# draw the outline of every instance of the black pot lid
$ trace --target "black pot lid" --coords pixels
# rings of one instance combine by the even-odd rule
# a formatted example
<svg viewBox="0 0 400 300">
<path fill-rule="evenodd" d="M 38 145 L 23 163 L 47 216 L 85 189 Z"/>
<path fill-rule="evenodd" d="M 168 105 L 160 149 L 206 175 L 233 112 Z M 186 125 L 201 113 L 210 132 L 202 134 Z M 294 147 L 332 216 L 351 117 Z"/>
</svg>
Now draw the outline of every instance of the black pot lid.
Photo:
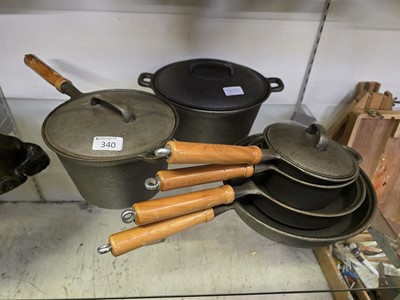
<svg viewBox="0 0 400 300">
<path fill-rule="evenodd" d="M 54 109 L 45 120 L 42 127 L 42 136 L 47 145 L 58 154 L 86 161 L 111 161 L 135 158 L 147 155 L 170 139 L 177 125 L 177 121 L 174 110 L 167 104 L 152 94 L 133 90 L 107 90 L 86 94 L 66 102 Z"/>
<path fill-rule="evenodd" d="M 156 72 L 153 79 L 153 87 L 155 91 L 176 104 L 196 109 L 218 111 L 234 110 L 251 106 L 259 103 L 265 100 L 270 94 L 270 85 L 262 75 L 255 71 L 247 67 L 226 61 L 213 59 L 194 59 L 174 63 L 166 66 Z"/>
<path fill-rule="evenodd" d="M 269 125 L 264 131 L 265 139 L 269 147 L 275 150 L 285 161 L 306 173 L 315 177 L 332 181 L 346 181 L 358 175 L 359 169 L 358 165 L 354 156 L 340 144 L 328 138 L 323 127 L 317 124 L 313 124 L 308 127 L 290 124 L 280 123 Z"/>
</svg>

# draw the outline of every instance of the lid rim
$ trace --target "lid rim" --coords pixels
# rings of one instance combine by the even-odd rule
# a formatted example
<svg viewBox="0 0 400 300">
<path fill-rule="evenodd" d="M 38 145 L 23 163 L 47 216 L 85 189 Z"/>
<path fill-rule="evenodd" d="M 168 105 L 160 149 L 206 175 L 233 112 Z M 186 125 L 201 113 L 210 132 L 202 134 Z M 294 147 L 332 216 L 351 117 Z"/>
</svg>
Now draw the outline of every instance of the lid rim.
<svg viewBox="0 0 400 300">
<path fill-rule="evenodd" d="M 189 108 L 193 109 L 197 109 L 207 111 L 229 111 L 239 109 L 246 108 L 254 106 L 259 105 L 268 99 L 271 93 L 271 88 L 269 83 L 266 79 L 262 74 L 248 67 L 238 64 L 219 59 L 203 58 L 198 58 L 196 59 L 192 59 L 174 62 L 162 67 L 155 72 L 152 77 L 151 83 L 151 87 L 155 93 L 155 94 L 160 96 L 169 101 L 174 105 L 178 105 Z M 192 104 L 192 102 L 188 103 L 184 103 L 175 97 L 170 96 L 163 92 L 160 86 L 160 77 L 163 72 L 168 68 L 172 66 L 176 66 L 178 64 L 192 63 L 198 61 L 209 61 L 224 62 L 232 64 L 236 68 L 244 69 L 249 71 L 257 77 L 261 79 L 262 83 L 263 97 L 257 97 L 258 99 L 250 101 L 250 104 L 246 104 L 224 107 L 226 108 L 197 105 Z M 235 97 L 234 95 L 229 97 Z"/>
<path fill-rule="evenodd" d="M 171 139 L 178 126 L 179 122 L 177 111 L 171 104 L 150 93 L 142 91 L 130 89 L 113 89 L 109 90 L 101 90 L 82 94 L 77 97 L 72 98 L 62 103 L 53 109 L 46 117 L 41 126 L 41 131 L 42 139 L 48 147 L 58 155 L 71 159 L 83 162 L 99 162 L 107 163 L 128 161 L 135 160 L 141 160 L 148 161 L 153 160 L 151 155 L 153 150 L 163 146 L 167 141 Z M 59 110 L 72 103 L 82 100 L 83 102 L 87 101 L 87 98 L 93 95 L 101 94 L 104 93 L 111 93 L 112 96 L 118 95 L 118 93 L 124 94 L 128 94 L 128 96 L 140 96 L 149 97 L 155 101 L 149 103 L 155 103 L 161 107 L 165 107 L 167 112 L 167 118 L 168 120 L 170 115 L 174 117 L 169 126 L 172 128 L 168 135 L 161 140 L 156 144 L 152 144 L 142 149 L 137 153 L 130 153 L 122 152 L 123 155 L 117 155 L 121 152 L 115 151 L 110 155 L 105 155 L 93 156 L 71 151 L 59 145 L 60 144 L 52 139 L 52 132 L 48 132 L 49 126 L 49 121 Z M 148 100 L 144 98 L 144 101 Z"/>
<path fill-rule="evenodd" d="M 153 91 L 155 92 L 157 96 L 162 97 L 162 98 L 164 102 L 168 102 L 170 105 L 175 106 L 181 108 L 193 110 L 193 111 L 204 112 L 222 113 L 227 112 L 238 112 L 243 110 L 247 110 L 253 108 L 257 106 L 261 106 L 268 98 L 270 94 L 266 95 L 264 99 L 250 105 L 249 106 L 239 107 L 232 109 L 210 109 L 199 108 L 181 104 L 176 102 L 169 98 L 163 95 L 157 91 Z"/>
</svg>

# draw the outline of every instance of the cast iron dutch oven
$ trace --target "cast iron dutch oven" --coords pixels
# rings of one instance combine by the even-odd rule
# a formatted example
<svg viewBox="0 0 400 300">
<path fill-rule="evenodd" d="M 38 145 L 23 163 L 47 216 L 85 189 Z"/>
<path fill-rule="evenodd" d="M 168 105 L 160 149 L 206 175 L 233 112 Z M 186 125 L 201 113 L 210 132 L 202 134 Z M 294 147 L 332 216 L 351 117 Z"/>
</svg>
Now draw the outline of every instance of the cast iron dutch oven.
<svg viewBox="0 0 400 300">
<path fill-rule="evenodd" d="M 160 69 L 153 74 L 149 73 L 141 73 L 138 79 L 139 85 L 151 88 L 156 94 L 176 108 L 179 118 L 179 125 L 174 135 L 175 139 L 183 141 L 232 144 L 248 135 L 260 108 L 263 102 L 274 92 L 280 92 L 285 88 L 281 79 L 273 77 L 266 78 L 254 70 L 244 66 L 223 60 L 211 59 L 191 59 L 170 64 Z"/>
<path fill-rule="evenodd" d="M 25 55 L 25 63 L 37 73 L 63 93 L 68 95 L 72 98 L 57 107 L 47 116 L 42 126 L 42 136 L 48 147 L 56 153 L 82 196 L 86 201 L 99 207 L 117 209 L 127 207 L 133 203 L 149 199 L 154 196 L 157 192 L 146 190 L 143 185 L 144 180 L 158 170 L 167 168 L 167 163 L 162 159 L 154 157 L 153 151 L 172 137 L 177 125 L 177 117 L 173 107 L 151 94 L 134 90 L 123 89 L 98 91 L 84 94 L 75 88 L 70 81 L 64 78 L 33 55 Z"/>
</svg>

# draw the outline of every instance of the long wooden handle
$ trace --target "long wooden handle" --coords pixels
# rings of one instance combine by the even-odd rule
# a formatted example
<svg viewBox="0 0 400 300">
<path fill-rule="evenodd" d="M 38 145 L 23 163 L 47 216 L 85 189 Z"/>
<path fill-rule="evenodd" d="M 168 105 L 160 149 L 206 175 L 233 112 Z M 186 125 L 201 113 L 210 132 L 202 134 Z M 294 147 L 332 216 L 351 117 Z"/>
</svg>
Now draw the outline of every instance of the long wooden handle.
<svg viewBox="0 0 400 300">
<path fill-rule="evenodd" d="M 263 157 L 262 150 L 256 146 L 241 146 L 217 144 L 194 143 L 186 142 L 170 141 L 166 144 L 166 148 L 170 148 L 171 152 L 167 159 L 168 163 L 174 164 L 240 164 L 242 163 L 251 165 L 259 163 Z"/>
<path fill-rule="evenodd" d="M 111 252 L 114 256 L 118 256 L 146 245 L 163 239 L 167 237 L 190 228 L 197 225 L 211 221 L 214 219 L 214 210 L 210 208 L 204 211 L 196 212 L 166 220 L 151 224 L 137 227 L 113 234 L 109 238 L 109 243 L 111 246 Z"/>
<path fill-rule="evenodd" d="M 67 79 L 65 78 L 46 64 L 41 60 L 39 58 L 32 54 L 27 54 L 24 58 L 24 63 L 33 70 L 44 79 L 52 85 L 59 91 L 62 93 L 61 86 L 65 83 L 72 83 Z"/>
<path fill-rule="evenodd" d="M 136 203 L 131 207 L 135 212 L 135 223 L 138 225 L 142 225 L 147 224 L 198 211 L 210 208 L 219 205 L 232 203 L 235 198 L 235 193 L 232 187 L 228 185 L 223 186 L 179 195 Z"/>
<path fill-rule="evenodd" d="M 159 183 L 159 189 L 162 191 L 167 191 L 180 188 L 215 182 L 238 178 L 244 178 L 251 177 L 254 173 L 254 168 L 252 165 L 242 164 L 237 165 L 207 165 L 192 167 L 158 171 L 156 175 Z"/>
</svg>

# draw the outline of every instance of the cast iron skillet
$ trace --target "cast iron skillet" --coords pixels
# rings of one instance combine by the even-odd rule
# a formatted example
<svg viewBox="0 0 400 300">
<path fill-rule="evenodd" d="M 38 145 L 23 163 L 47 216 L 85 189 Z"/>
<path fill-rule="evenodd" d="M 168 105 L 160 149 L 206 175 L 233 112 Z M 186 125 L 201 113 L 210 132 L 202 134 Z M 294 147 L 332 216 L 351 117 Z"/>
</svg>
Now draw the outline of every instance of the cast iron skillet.
<svg viewBox="0 0 400 300">
<path fill-rule="evenodd" d="M 268 194 L 273 201 L 267 201 L 260 197 L 253 197 L 253 203 L 262 213 L 279 222 L 292 227 L 302 229 L 321 229 L 332 225 L 344 218 L 348 214 L 354 211 L 361 205 L 365 198 L 366 194 L 366 184 L 360 175 L 356 181 L 342 188 L 335 198 L 324 207 L 318 210 L 306 211 L 298 210 L 290 206 L 284 204 L 279 200 L 282 198 L 274 199 L 274 193 L 276 184 L 281 186 L 281 190 L 287 189 L 288 190 L 292 189 L 295 182 L 284 181 L 285 186 L 280 182 L 276 182 L 281 174 L 277 174 L 272 178 L 266 174 L 256 174 L 251 178 L 262 190 Z M 250 136 L 242 141 L 238 142 L 239 145 L 256 145 L 263 148 L 264 142 L 261 134 Z M 304 195 L 310 195 L 316 198 L 320 193 L 320 198 L 324 196 L 321 189 L 313 189 L 307 186 L 303 186 L 304 191 Z M 291 197 L 289 203 L 304 200 L 295 193 L 279 193 L 277 197 Z M 241 181 L 236 179 L 236 184 Z M 357 158 L 360 162 L 362 158 Z M 355 155 L 355 159 L 359 155 Z"/>
<path fill-rule="evenodd" d="M 245 196 L 228 205 L 221 205 L 216 207 L 179 216 L 154 223 L 137 227 L 113 234 L 109 236 L 109 243 L 99 247 L 97 251 L 101 254 L 111 252 L 114 256 L 118 256 L 148 244 L 162 239 L 192 227 L 199 224 L 208 222 L 214 219 L 214 217 L 233 208 L 239 216 L 246 224 L 257 232 L 265 237 L 280 243 L 295 247 L 301 247 L 310 248 L 326 246 L 341 240 L 347 239 L 365 230 L 370 224 L 376 212 L 377 205 L 375 192 L 371 183 L 365 174 L 361 169 L 361 176 L 366 183 L 367 191 L 366 196 L 360 207 L 337 222 L 332 226 L 326 228 L 314 230 L 307 230 L 295 228 L 285 225 L 272 219 L 259 210 L 252 202 L 257 195 Z"/>
<path fill-rule="evenodd" d="M 239 198 L 253 194 L 261 196 L 253 201 L 256 206 L 267 215 L 286 224 L 297 228 L 310 229 L 318 229 L 326 227 L 333 224 L 338 221 L 343 217 L 357 209 L 365 199 L 365 184 L 361 176 L 353 183 L 344 187 L 335 199 L 322 209 L 316 210 L 301 210 L 288 205 L 273 196 L 269 193 L 268 188 L 265 184 L 265 178 L 270 174 L 256 174 L 251 179 L 239 180 L 232 180 L 228 184 L 215 188 L 211 188 L 184 194 L 172 196 L 134 204 L 122 213 L 122 219 L 126 224 L 135 221 L 136 225 L 143 225 L 156 222 L 185 214 L 202 210 L 224 204 L 229 204 Z M 291 202 L 301 201 L 301 198 L 294 194 Z M 184 181 L 185 177 L 180 179 Z"/>
<path fill-rule="evenodd" d="M 254 230 L 260 234 L 274 241 L 290 246 L 304 248 L 313 248 L 326 246 L 334 243 L 338 241 L 347 239 L 360 233 L 369 227 L 377 211 L 377 205 L 376 194 L 372 184 L 367 175 L 360 169 L 361 175 L 366 184 L 366 196 L 360 207 L 352 213 L 348 215 L 333 225 L 329 227 L 317 230 L 305 230 L 291 227 L 274 220 L 266 215 L 257 208 L 251 200 L 258 196 L 250 196 L 240 199 L 235 210 L 241 219 Z"/>
<path fill-rule="evenodd" d="M 252 201 L 257 208 L 267 216 L 279 222 L 292 227 L 302 229 L 321 229 L 335 224 L 357 209 L 365 199 L 366 194 L 365 183 L 360 175 L 359 178 L 353 183 L 343 188 L 336 198 L 331 201 L 328 205 L 321 209 L 317 210 L 307 211 L 295 209 L 289 206 L 282 204 L 278 199 L 274 199 L 272 196 L 266 199 L 259 197 L 253 197 Z M 258 185 L 260 189 L 268 193 L 268 189 L 264 184 L 264 176 L 260 175 L 258 176 L 253 176 L 252 180 Z"/>
</svg>

